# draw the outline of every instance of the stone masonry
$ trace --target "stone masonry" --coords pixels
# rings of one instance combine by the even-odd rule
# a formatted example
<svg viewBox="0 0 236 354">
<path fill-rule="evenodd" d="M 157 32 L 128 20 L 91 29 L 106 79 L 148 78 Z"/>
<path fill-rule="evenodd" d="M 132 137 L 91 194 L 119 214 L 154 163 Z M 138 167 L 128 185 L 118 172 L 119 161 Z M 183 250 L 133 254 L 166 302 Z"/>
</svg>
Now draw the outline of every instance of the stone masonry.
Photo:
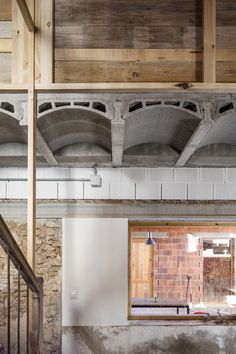
<svg viewBox="0 0 236 354">
<path fill-rule="evenodd" d="M 61 352 L 61 266 L 62 262 L 61 257 L 61 219 L 53 219 L 43 220 L 41 219 L 37 221 L 36 236 L 36 275 L 44 278 L 44 293 L 43 316 L 43 327 L 44 333 L 43 354 L 57 354 Z M 7 307 L 6 294 L 7 290 L 6 277 L 7 266 L 6 257 L 1 249 L 0 258 L 0 268 L 1 272 L 0 289 L 0 342 L 6 346 L 6 311 Z M 27 248 L 27 232 L 26 223 L 22 220 L 7 220 L 8 226 L 18 244 L 25 255 Z M 21 351 L 25 353 L 25 329 L 26 307 L 26 289 L 22 280 L 21 293 L 21 322 L 22 326 L 21 341 Z M 13 353 L 16 348 L 16 335 L 17 313 L 17 306 L 11 307 L 11 326 L 12 330 L 11 337 L 12 346 Z M 12 304 L 16 303 L 17 291 L 17 272 L 11 266 L 11 298 Z"/>
</svg>

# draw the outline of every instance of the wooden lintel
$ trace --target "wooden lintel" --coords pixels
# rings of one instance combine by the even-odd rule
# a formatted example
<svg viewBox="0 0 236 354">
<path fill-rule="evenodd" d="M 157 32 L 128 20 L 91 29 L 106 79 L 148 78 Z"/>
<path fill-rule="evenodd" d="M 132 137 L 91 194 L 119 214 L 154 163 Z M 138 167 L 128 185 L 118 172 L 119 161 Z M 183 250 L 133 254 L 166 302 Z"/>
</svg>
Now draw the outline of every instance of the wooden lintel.
<svg viewBox="0 0 236 354">
<path fill-rule="evenodd" d="M 216 0 L 203 0 L 203 81 L 207 83 L 216 83 Z"/>
<path fill-rule="evenodd" d="M 26 25 L 30 33 L 35 31 L 35 27 L 33 18 L 32 17 L 29 9 L 25 0 L 16 0 L 21 12 L 24 19 Z"/>
</svg>

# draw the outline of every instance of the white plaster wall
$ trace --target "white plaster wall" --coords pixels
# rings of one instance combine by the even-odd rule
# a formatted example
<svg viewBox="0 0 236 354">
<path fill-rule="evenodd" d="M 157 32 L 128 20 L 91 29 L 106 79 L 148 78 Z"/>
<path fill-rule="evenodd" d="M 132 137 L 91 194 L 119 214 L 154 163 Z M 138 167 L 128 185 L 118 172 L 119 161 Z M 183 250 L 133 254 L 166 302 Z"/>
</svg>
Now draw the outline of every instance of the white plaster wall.
<svg viewBox="0 0 236 354">
<path fill-rule="evenodd" d="M 37 182 L 37 199 L 117 199 L 146 200 L 150 199 L 157 200 L 169 200 L 173 199 L 184 200 L 236 200 L 236 168 L 131 168 L 109 168 L 99 169 L 98 173 L 102 176 L 103 182 L 102 188 L 92 188 L 89 182 L 76 181 L 71 179 L 89 178 L 92 173 L 92 169 L 72 168 L 37 168 L 37 178 L 46 180 Z M 27 177 L 27 170 L 24 168 L 0 168 L 0 198 L 15 199 L 22 199 L 27 198 L 27 182 L 18 180 Z M 70 179 L 67 181 L 60 181 L 60 179 Z M 5 181 L 1 181 L 2 178 L 9 179 Z M 52 181 L 47 181 L 51 178 L 55 179 Z"/>
<path fill-rule="evenodd" d="M 63 234 L 62 287 L 62 326 L 86 326 L 109 325 L 121 325 L 127 323 L 128 285 L 128 219 L 79 218 L 63 219 Z"/>
</svg>

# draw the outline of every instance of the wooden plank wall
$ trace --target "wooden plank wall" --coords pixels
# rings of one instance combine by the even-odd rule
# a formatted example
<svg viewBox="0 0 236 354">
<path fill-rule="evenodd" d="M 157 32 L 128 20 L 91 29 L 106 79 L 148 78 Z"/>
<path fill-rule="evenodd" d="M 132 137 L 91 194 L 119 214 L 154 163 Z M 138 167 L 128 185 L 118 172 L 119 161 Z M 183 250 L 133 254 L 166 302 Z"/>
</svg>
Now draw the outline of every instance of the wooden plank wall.
<svg viewBox="0 0 236 354">
<path fill-rule="evenodd" d="M 217 29 L 216 48 L 218 48 L 218 51 L 224 51 L 224 56 L 217 59 L 216 68 L 216 82 L 236 82 L 236 50 L 235 52 L 236 44 L 236 0 L 217 0 L 217 10 L 216 23 Z"/>
<path fill-rule="evenodd" d="M 0 0 L 0 82 L 10 82 L 11 80 L 11 63 L 12 43 L 12 30 L 11 21 L 12 17 L 11 4 L 11 0 Z"/>
<path fill-rule="evenodd" d="M 56 0 L 55 8 L 55 82 L 111 82 L 128 81 L 133 82 L 202 81 L 202 0 L 194 0 L 91 0 L 87 1 L 79 0 Z M 224 82 L 236 82 L 236 2 L 232 0 L 217 0 L 217 81 Z"/>
</svg>

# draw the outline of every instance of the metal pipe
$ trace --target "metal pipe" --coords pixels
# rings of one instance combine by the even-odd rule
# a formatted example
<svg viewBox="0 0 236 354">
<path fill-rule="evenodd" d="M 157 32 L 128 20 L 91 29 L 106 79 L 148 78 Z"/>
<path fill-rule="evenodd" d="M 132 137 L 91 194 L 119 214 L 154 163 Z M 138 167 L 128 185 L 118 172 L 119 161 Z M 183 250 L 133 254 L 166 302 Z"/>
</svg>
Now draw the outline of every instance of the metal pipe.
<svg viewBox="0 0 236 354">
<path fill-rule="evenodd" d="M 90 178 L 37 178 L 36 181 L 41 182 L 39 181 L 52 182 L 72 182 L 76 181 L 83 182 L 90 182 Z M 27 178 L 0 178 L 0 181 L 3 182 L 11 182 L 9 181 L 16 182 L 26 182 L 28 181 Z"/>
</svg>

